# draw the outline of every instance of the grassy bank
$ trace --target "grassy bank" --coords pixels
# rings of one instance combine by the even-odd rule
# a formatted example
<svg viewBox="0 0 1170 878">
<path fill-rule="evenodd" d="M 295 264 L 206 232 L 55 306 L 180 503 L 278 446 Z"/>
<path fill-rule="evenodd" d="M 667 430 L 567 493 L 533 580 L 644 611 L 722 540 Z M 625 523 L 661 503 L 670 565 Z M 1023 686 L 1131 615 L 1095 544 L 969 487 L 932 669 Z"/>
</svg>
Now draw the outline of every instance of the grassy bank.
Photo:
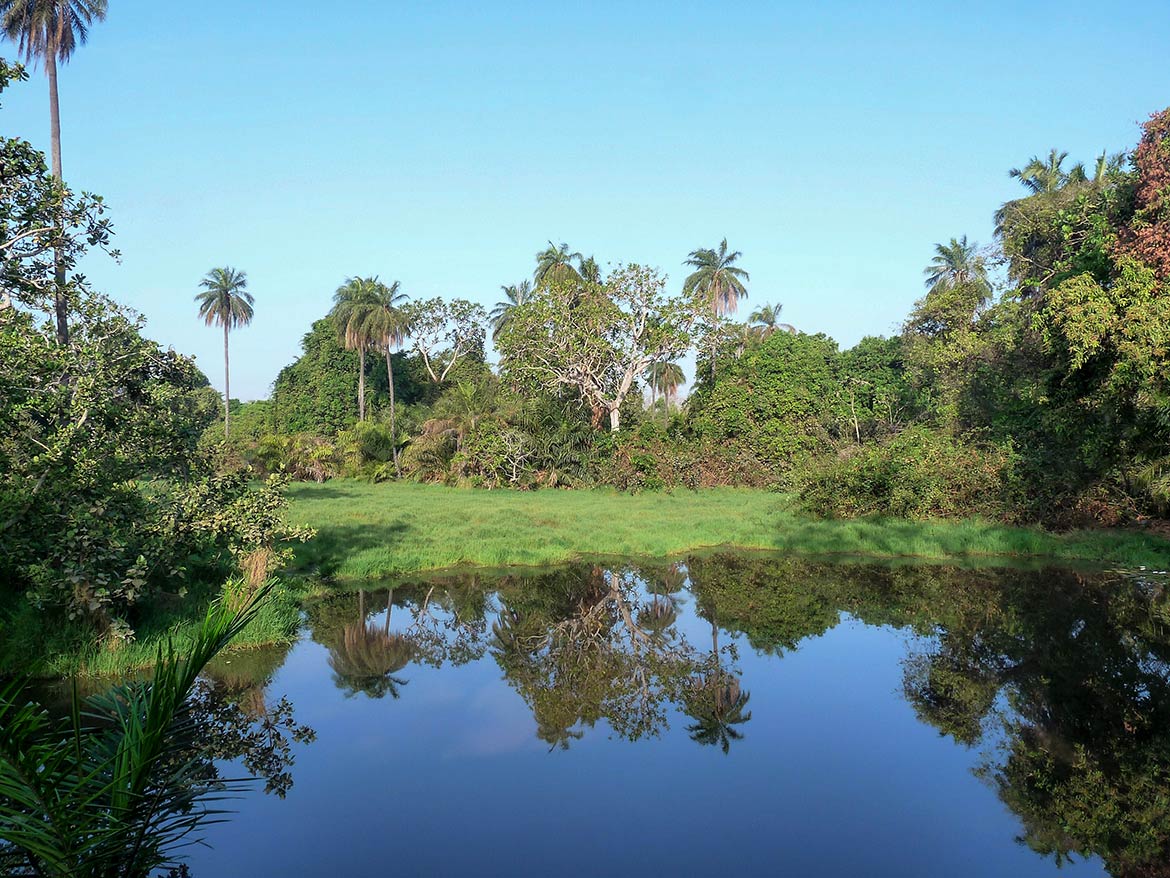
<svg viewBox="0 0 1170 878">
<path fill-rule="evenodd" d="M 980 565 L 1003 559 L 1031 559 L 1034 563 L 1103 564 L 1115 567 L 1170 569 L 1170 540 L 1131 531 L 1085 531 L 1061 535 L 978 522 L 913 522 L 901 520 L 818 521 L 796 514 L 790 497 L 756 490 L 726 489 L 631 495 L 606 490 L 521 492 L 468 490 L 399 483 L 381 485 L 341 480 L 291 486 L 291 520 L 318 528 L 318 537 L 298 548 L 294 574 L 234 646 L 236 652 L 292 641 L 298 626 L 301 599 L 319 589 L 316 577 L 357 580 L 466 565 L 493 567 L 556 564 L 580 558 L 611 556 L 661 557 L 723 546 L 791 552 L 812 556 L 864 556 L 873 558 L 941 560 Z M 212 593 L 159 598 L 136 619 L 136 640 L 114 651 L 97 647 L 90 632 L 45 624 L 46 617 L 20 598 L 0 611 L 0 672 L 43 676 L 128 674 L 152 666 L 160 647 L 168 641 L 184 651 Z"/>
<path fill-rule="evenodd" d="M 142 607 L 141 618 L 137 619 L 134 639 L 115 650 L 101 647 L 95 641 L 93 632 L 80 625 L 62 625 L 57 617 L 48 617 L 20 598 L 0 610 L 0 675 L 17 674 L 38 677 L 131 675 L 154 666 L 160 649 L 170 644 L 181 654 L 188 652 L 212 594 L 194 593 L 181 600 L 162 597 Z M 232 651 L 245 651 L 294 641 L 300 622 L 298 594 L 295 588 L 282 585 L 275 590 L 272 597 L 260 610 L 257 616 L 233 642 Z"/>
<path fill-rule="evenodd" d="M 712 546 L 783 550 L 811 555 L 856 554 L 877 557 L 914 557 L 933 560 L 990 557 L 1043 557 L 1058 562 L 1093 562 L 1114 566 L 1170 568 L 1170 541 L 1133 531 L 1086 531 L 1057 535 L 1034 529 L 1006 527 L 977 521 L 925 522 L 890 520 L 818 521 L 796 514 L 790 497 L 758 490 L 724 489 L 631 495 L 606 490 L 518 492 L 466 490 L 404 483 L 372 484 L 342 480 L 292 486 L 292 520 L 318 528 L 318 537 L 298 550 L 297 566 L 301 571 L 344 579 L 359 579 L 462 565 L 496 566 L 549 564 L 598 555 L 664 556 Z"/>
</svg>

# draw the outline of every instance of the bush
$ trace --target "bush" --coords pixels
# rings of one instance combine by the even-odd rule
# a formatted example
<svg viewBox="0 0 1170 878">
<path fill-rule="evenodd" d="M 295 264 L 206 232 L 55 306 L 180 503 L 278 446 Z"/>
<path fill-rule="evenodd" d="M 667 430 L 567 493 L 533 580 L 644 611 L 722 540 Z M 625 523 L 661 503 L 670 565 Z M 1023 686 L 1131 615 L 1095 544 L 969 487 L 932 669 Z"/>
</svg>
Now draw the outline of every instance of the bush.
<svg viewBox="0 0 1170 878">
<path fill-rule="evenodd" d="M 652 490 L 677 487 L 697 488 L 722 486 L 771 487 L 777 483 L 776 471 L 744 448 L 715 442 L 696 441 L 668 435 L 662 427 L 649 422 L 632 434 L 622 434 L 613 440 L 608 454 L 598 464 L 598 481 L 624 491 Z"/>
<path fill-rule="evenodd" d="M 1012 521 L 1021 505 L 1021 493 L 1017 470 L 1017 459 L 1012 447 L 981 442 L 971 437 L 957 438 L 920 427 L 907 430 L 883 443 L 860 447 L 811 469 L 800 490 L 800 502 L 805 511 L 824 517 L 847 518 L 868 515 L 884 515 L 913 518 L 982 516 Z"/>
</svg>

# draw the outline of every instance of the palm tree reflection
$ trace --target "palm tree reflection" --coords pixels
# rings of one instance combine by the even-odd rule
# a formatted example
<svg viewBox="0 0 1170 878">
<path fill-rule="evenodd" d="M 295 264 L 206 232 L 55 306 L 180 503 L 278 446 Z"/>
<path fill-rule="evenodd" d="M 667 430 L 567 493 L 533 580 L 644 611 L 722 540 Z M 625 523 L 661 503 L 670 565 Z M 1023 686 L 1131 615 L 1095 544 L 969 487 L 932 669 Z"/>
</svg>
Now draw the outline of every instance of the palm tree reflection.
<svg viewBox="0 0 1170 878">
<path fill-rule="evenodd" d="M 719 745 L 725 754 L 729 752 L 731 741 L 743 739 L 743 733 L 734 727 L 751 720 L 751 711 L 745 711 L 751 694 L 742 690 L 738 676 L 718 668 L 706 674 L 692 679 L 683 694 L 685 712 L 696 721 L 687 727 L 691 739 L 703 745 Z"/>
<path fill-rule="evenodd" d="M 408 664 L 414 656 L 415 650 L 412 641 L 404 635 L 390 632 L 393 589 L 388 591 L 385 621 L 381 627 L 366 621 L 364 590 L 359 591 L 359 619 L 342 629 L 340 640 L 330 650 L 329 663 L 334 672 L 336 684 L 350 696 L 362 693 L 371 698 L 378 699 L 388 694 L 395 699 L 400 697 L 400 688 L 408 682 L 393 675 Z"/>
</svg>

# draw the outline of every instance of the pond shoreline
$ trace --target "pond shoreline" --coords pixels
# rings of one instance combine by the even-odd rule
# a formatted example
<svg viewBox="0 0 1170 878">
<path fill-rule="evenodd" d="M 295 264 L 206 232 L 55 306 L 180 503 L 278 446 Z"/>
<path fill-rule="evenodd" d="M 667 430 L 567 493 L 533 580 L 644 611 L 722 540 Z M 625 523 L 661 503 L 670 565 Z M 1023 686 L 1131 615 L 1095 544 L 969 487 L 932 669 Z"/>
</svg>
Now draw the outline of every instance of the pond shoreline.
<svg viewBox="0 0 1170 878">
<path fill-rule="evenodd" d="M 732 552 L 762 557 L 787 555 L 836 564 L 933 565 L 955 568 L 1054 568 L 1084 570 L 1170 570 L 1170 539 L 1126 530 L 1095 530 L 1058 534 L 979 521 L 926 521 L 882 520 L 818 521 L 798 515 L 789 496 L 760 490 L 728 489 L 630 495 L 608 490 L 523 492 L 481 491 L 426 485 L 335 480 L 321 485 L 303 483 L 292 486 L 291 519 L 318 529 L 318 537 L 302 546 L 277 591 L 277 599 L 266 621 L 240 636 L 230 650 L 237 653 L 295 641 L 305 601 L 370 582 L 392 582 L 421 577 L 475 575 L 493 578 L 574 564 L 640 560 L 670 560 Z M 170 637 L 180 646 L 189 632 L 191 614 L 164 607 L 148 614 L 135 642 L 116 652 L 97 650 L 81 639 L 47 638 L 28 614 L 13 619 L 6 634 L 12 644 L 0 653 L 0 673 L 55 677 L 72 674 L 90 677 L 123 676 L 152 667 L 157 651 Z M 204 600 L 196 599 L 187 610 L 202 609 Z"/>
</svg>

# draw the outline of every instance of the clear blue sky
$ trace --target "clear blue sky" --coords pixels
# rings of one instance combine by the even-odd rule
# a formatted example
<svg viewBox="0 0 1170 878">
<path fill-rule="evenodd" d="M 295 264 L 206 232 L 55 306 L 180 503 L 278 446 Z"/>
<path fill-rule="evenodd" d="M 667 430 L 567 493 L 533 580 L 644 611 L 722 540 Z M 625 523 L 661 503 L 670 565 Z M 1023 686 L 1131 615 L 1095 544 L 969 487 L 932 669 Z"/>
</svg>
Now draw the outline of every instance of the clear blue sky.
<svg viewBox="0 0 1170 878">
<path fill-rule="evenodd" d="M 921 292 L 921 272 L 934 242 L 965 234 L 988 241 L 993 208 L 1019 191 L 1005 171 L 1056 145 L 1082 160 L 1134 144 L 1140 120 L 1170 103 L 1170 3 L 1135 1 L 1117 9 L 1096 3 L 630 3 L 351 2 L 169 3 L 109 0 L 110 15 L 61 75 L 65 175 L 75 186 L 104 194 L 113 208 L 122 263 L 92 260 L 87 270 L 96 286 L 145 313 L 152 337 L 196 357 L 215 385 L 222 388 L 220 336 L 196 322 L 192 296 L 205 270 L 225 263 L 247 270 L 257 302 L 255 323 L 233 337 L 233 396 L 261 398 L 346 275 L 372 273 L 400 281 L 410 296 L 462 296 L 491 305 L 500 286 L 530 274 L 534 254 L 550 237 L 606 261 L 639 261 L 663 268 L 677 287 L 687 251 L 727 238 L 751 273 L 750 304 L 782 301 L 786 320 L 807 331 L 825 331 L 848 347 L 865 334 L 890 333 Z M 3 130 L 47 147 L 47 92 L 38 70 L 32 81 L 10 92 L 0 113 Z"/>
</svg>

